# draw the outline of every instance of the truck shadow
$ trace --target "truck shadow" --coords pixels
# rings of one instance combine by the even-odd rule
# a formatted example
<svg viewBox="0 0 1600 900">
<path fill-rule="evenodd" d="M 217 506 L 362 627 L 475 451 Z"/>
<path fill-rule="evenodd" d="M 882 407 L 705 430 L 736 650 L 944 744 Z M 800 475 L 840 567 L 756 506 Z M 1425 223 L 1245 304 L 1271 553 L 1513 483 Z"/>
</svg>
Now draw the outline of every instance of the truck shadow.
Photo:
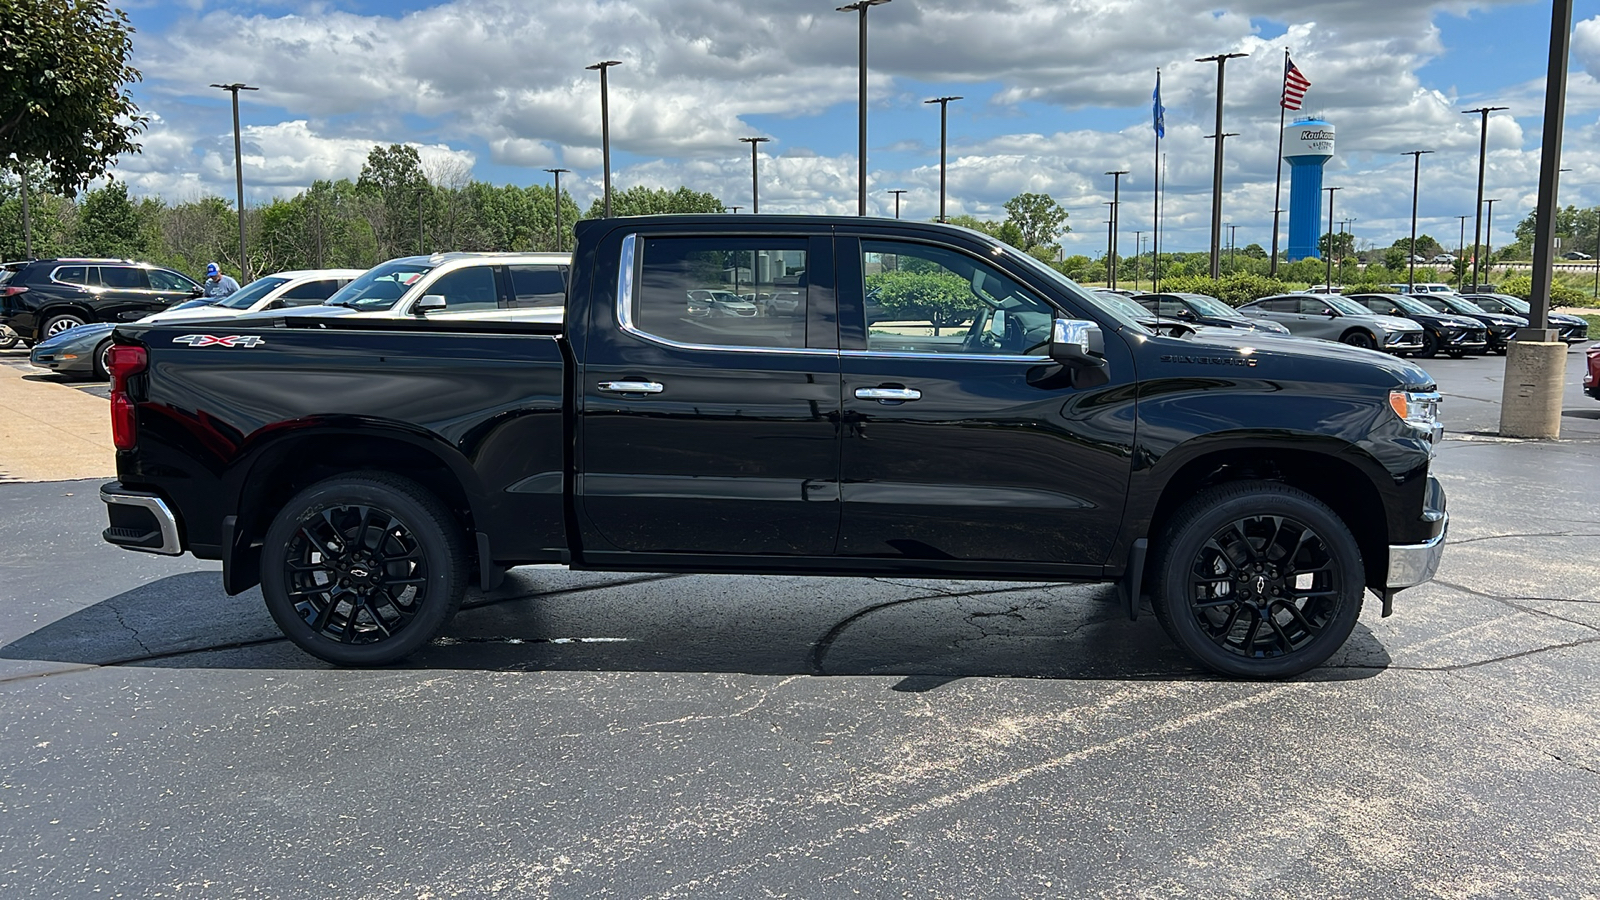
<svg viewBox="0 0 1600 900">
<path fill-rule="evenodd" d="M 514 569 L 500 590 L 471 593 L 446 632 L 397 668 L 500 671 L 721 672 L 761 675 L 857 675 L 904 676 L 896 690 L 924 691 L 967 676 L 1127 680 L 1203 680 L 1215 677 L 1191 664 L 1166 637 L 1147 607 L 1137 622 L 1128 622 L 1111 586 L 929 580 L 580 573 L 549 566 Z M 327 669 L 283 638 L 255 590 L 231 599 L 222 593 L 215 572 L 169 576 L 87 607 L 0 648 L 0 657 L 85 664 L 194 668 Z M 1389 666 L 1389 656 L 1370 631 L 1361 626 L 1331 663 L 1305 677 L 1319 681 L 1369 677 Z"/>
</svg>

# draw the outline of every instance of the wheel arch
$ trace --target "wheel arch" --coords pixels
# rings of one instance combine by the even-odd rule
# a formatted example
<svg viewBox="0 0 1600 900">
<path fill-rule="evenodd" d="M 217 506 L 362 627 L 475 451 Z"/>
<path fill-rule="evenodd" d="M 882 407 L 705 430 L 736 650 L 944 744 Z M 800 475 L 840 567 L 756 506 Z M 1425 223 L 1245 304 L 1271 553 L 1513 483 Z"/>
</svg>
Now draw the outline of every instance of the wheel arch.
<svg viewBox="0 0 1600 900">
<path fill-rule="evenodd" d="M 301 490 L 327 478 L 362 471 L 382 471 L 412 479 L 441 500 L 461 529 L 470 557 L 478 522 L 485 503 L 480 478 L 460 453 L 431 433 L 417 434 L 413 428 L 364 422 L 359 428 L 348 425 L 309 425 L 288 430 L 246 448 L 246 461 L 237 467 L 230 515 L 225 519 L 222 551 L 225 589 L 235 595 L 259 582 L 259 560 L 262 540 L 276 515 Z"/>
<path fill-rule="evenodd" d="M 1351 335 L 1359 333 L 1364 335 L 1373 342 L 1374 348 L 1381 347 L 1384 339 L 1372 327 L 1361 325 L 1354 325 L 1344 331 L 1339 338 L 1340 342 L 1347 342 Z"/>
<path fill-rule="evenodd" d="M 1329 507 L 1347 525 L 1361 550 L 1367 585 L 1381 591 L 1386 579 L 1389 536 L 1385 507 L 1373 473 L 1382 470 L 1377 461 L 1351 445 L 1324 437 L 1319 441 L 1299 441 L 1294 444 L 1251 442 L 1226 446 L 1193 447 L 1174 460 L 1181 446 L 1156 467 L 1164 472 L 1145 532 L 1153 541 L 1159 541 L 1173 515 L 1186 500 L 1207 486 L 1237 481 L 1256 480 L 1280 482 L 1303 490 Z"/>
</svg>

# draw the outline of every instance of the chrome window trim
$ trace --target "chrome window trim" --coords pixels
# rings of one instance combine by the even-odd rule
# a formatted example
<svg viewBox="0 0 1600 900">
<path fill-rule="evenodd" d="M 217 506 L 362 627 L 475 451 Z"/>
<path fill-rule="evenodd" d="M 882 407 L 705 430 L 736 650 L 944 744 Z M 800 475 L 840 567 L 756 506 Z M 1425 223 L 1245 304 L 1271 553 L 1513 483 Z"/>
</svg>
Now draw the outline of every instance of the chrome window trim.
<svg viewBox="0 0 1600 900">
<path fill-rule="evenodd" d="M 905 351 L 865 350 L 844 350 L 839 352 L 841 356 L 855 358 L 895 358 L 949 360 L 985 361 L 1038 364 L 1048 364 L 1053 361 L 1047 356 L 1025 356 L 990 354 L 963 354 Z"/>
<path fill-rule="evenodd" d="M 643 264 L 638 251 L 637 233 L 629 233 L 623 237 L 620 255 L 617 288 L 617 321 L 622 331 L 647 342 L 679 350 L 773 354 L 804 356 L 837 357 L 841 351 L 830 349 L 768 347 L 762 346 L 701 344 L 677 341 L 649 333 L 638 327 L 633 317 L 634 288 L 636 281 L 636 269 Z M 688 236 L 703 237 L 708 235 L 697 234 Z M 807 295 L 808 310 L 810 299 L 808 290 Z M 677 235 L 661 235 L 669 237 Z"/>
</svg>

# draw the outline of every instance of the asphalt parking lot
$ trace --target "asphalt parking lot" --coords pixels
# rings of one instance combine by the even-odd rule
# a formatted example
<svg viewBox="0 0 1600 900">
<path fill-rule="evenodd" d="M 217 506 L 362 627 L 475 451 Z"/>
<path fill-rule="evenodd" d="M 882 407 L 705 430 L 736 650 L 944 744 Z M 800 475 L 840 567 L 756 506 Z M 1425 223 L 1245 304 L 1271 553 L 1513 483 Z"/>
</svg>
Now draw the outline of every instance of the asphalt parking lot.
<svg viewBox="0 0 1600 900">
<path fill-rule="evenodd" d="M 1402 593 L 1387 620 L 1370 601 L 1351 641 L 1330 665 L 1294 682 L 1263 684 L 1222 681 L 1186 663 L 1150 616 L 1126 623 L 1109 588 L 916 580 L 582 574 L 545 566 L 517 569 L 499 591 L 473 595 L 444 638 L 401 667 L 372 671 L 332 670 L 282 641 L 254 593 L 226 598 L 213 563 L 130 554 L 101 543 L 97 480 L 0 485 L 0 896 L 655 897 L 1558 897 L 1600 896 L 1600 567 L 1591 548 L 1600 536 L 1600 405 L 1575 388 L 1582 352 L 1571 351 L 1562 440 L 1535 443 L 1496 438 L 1503 358 L 1425 361 L 1444 389 L 1449 433 L 1435 467 L 1451 495 L 1452 538 L 1437 582 Z"/>
</svg>

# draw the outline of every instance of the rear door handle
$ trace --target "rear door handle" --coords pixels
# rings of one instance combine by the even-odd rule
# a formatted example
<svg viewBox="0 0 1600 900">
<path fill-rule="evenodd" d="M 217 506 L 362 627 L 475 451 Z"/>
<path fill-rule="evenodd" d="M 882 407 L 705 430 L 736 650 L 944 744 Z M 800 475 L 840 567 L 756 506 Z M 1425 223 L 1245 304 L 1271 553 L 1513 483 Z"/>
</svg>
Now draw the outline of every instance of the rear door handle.
<svg viewBox="0 0 1600 900">
<path fill-rule="evenodd" d="M 883 402 L 902 402 L 919 400 L 922 396 L 920 391 L 907 388 L 898 388 L 878 387 L 876 388 L 857 388 L 854 393 L 857 399 L 868 400 L 877 400 Z"/>
<path fill-rule="evenodd" d="M 598 383 L 601 391 L 616 393 L 635 393 L 656 394 L 664 391 L 664 385 L 659 383 L 646 381 L 610 381 Z"/>
</svg>

